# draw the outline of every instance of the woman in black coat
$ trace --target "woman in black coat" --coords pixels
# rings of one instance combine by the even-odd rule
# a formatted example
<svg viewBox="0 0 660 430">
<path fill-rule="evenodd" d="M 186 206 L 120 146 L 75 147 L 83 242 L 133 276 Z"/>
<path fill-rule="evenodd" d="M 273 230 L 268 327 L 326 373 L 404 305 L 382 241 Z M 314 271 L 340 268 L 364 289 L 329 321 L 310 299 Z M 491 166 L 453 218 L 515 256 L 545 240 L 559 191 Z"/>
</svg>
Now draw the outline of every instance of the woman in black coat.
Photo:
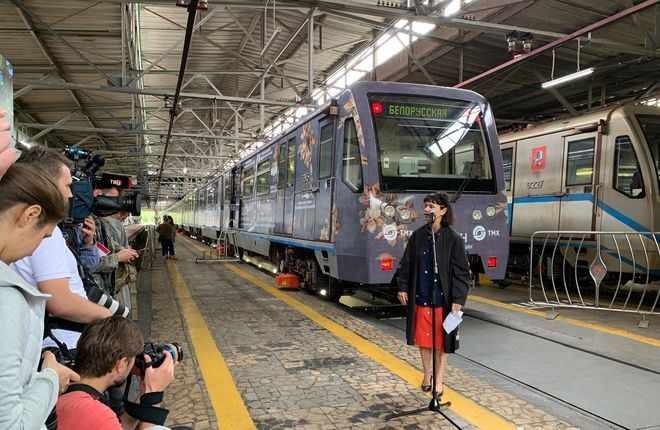
<svg viewBox="0 0 660 430">
<path fill-rule="evenodd" d="M 458 312 L 466 301 L 469 288 L 470 275 L 464 240 L 449 227 L 453 221 L 453 213 L 449 198 L 446 193 L 437 193 L 424 197 L 424 214 L 427 224 L 414 231 L 408 243 L 399 267 L 398 298 L 401 303 L 407 305 L 407 326 L 406 335 L 408 345 L 419 345 L 423 365 L 424 375 L 422 390 L 431 391 L 432 375 L 435 375 L 438 394 L 442 395 L 443 372 L 447 359 L 446 353 L 455 353 L 458 328 L 448 335 L 442 330 L 443 316 L 451 312 Z M 436 369 L 431 372 L 433 338 L 432 337 L 432 308 L 436 308 Z M 435 244 L 439 276 L 434 278 L 432 238 L 431 234 L 435 234 Z M 433 300 L 433 289 L 435 289 L 435 307 Z"/>
</svg>

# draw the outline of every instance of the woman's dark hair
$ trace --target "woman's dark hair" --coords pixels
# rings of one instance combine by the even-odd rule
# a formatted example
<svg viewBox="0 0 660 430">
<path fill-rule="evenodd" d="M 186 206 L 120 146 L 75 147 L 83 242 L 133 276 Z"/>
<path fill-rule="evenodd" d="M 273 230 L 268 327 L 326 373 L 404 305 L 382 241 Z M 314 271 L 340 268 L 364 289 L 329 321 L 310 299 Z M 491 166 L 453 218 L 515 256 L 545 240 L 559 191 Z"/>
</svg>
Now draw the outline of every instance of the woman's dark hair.
<svg viewBox="0 0 660 430">
<path fill-rule="evenodd" d="M 441 227 L 447 227 L 451 226 L 454 222 L 454 217 L 453 210 L 449 196 L 445 193 L 436 193 L 425 196 L 424 203 L 431 202 L 439 205 L 447 209 L 441 220 Z"/>
<path fill-rule="evenodd" d="M 58 223 L 68 214 L 68 201 L 64 197 L 55 183 L 38 168 L 24 163 L 16 163 L 11 166 L 0 180 L 0 214 L 18 205 L 24 205 L 28 206 L 37 205 L 41 207 L 42 211 L 38 218 L 38 226 L 42 227 L 48 223 Z"/>
</svg>

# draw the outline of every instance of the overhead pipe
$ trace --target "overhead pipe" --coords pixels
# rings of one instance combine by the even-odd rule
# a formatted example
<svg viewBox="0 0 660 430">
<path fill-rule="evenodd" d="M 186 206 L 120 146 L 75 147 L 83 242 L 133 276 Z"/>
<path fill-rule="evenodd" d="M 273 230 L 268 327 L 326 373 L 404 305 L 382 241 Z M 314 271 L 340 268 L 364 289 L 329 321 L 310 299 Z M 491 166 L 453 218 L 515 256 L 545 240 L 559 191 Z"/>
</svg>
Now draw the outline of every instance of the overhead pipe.
<svg viewBox="0 0 660 430">
<path fill-rule="evenodd" d="M 191 0 L 187 7 L 188 15 L 184 42 L 178 78 L 172 105 L 170 109 L 170 119 L 159 171 L 154 202 L 157 203 L 159 195 L 162 177 L 169 144 L 171 140 L 173 127 L 177 114 L 177 109 L 178 105 L 189 53 L 196 14 L 197 10 L 198 0 Z"/>
</svg>

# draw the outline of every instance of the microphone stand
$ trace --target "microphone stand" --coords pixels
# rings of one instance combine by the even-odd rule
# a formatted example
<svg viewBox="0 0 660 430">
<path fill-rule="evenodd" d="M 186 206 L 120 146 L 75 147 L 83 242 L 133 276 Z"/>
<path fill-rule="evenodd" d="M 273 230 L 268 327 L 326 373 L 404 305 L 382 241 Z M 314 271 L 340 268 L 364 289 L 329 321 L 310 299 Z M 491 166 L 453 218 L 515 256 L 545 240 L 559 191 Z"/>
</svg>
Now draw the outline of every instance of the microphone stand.
<svg viewBox="0 0 660 430">
<path fill-rule="evenodd" d="M 436 353 L 437 349 L 436 344 L 436 305 L 437 301 L 436 294 L 436 281 L 439 277 L 438 263 L 437 260 L 435 234 L 433 227 L 436 218 L 434 212 L 429 213 L 430 220 L 428 224 L 432 240 L 432 244 L 434 268 L 434 274 L 431 294 L 432 304 L 432 373 L 436 374 Z M 437 394 L 437 375 L 433 375 L 432 380 L 432 398 L 428 406 L 408 411 L 394 411 L 385 417 L 386 420 L 420 413 L 426 411 L 438 412 L 451 422 L 454 423 L 448 416 L 441 411 L 441 407 L 449 407 L 451 402 L 440 403 Z M 414 298 L 409 298 L 409 300 L 414 300 Z"/>
</svg>

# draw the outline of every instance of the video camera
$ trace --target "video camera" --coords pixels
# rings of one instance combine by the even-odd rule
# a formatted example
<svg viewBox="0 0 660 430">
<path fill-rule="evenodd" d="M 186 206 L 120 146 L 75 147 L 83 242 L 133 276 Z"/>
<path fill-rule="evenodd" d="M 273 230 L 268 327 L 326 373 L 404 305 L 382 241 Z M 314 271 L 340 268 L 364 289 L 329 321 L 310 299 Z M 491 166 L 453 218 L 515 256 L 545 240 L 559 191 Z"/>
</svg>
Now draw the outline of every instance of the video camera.
<svg viewBox="0 0 660 430">
<path fill-rule="evenodd" d="M 92 155 L 92 152 L 76 147 L 67 147 L 64 151 L 65 155 L 74 162 L 71 172 L 73 179 L 71 187 L 73 197 L 69 207 L 69 212 L 66 222 L 72 224 L 79 224 L 92 213 L 98 216 L 108 216 L 123 211 L 129 212 L 135 216 L 139 216 L 141 212 L 141 195 L 139 191 L 133 190 L 127 190 L 131 185 L 130 177 L 122 175 L 103 174 L 97 177 L 97 171 L 106 164 L 104 157 L 97 155 Z M 122 195 L 116 197 L 102 196 L 94 197 L 94 184 L 103 186 L 120 188 L 124 189 Z"/>
</svg>

